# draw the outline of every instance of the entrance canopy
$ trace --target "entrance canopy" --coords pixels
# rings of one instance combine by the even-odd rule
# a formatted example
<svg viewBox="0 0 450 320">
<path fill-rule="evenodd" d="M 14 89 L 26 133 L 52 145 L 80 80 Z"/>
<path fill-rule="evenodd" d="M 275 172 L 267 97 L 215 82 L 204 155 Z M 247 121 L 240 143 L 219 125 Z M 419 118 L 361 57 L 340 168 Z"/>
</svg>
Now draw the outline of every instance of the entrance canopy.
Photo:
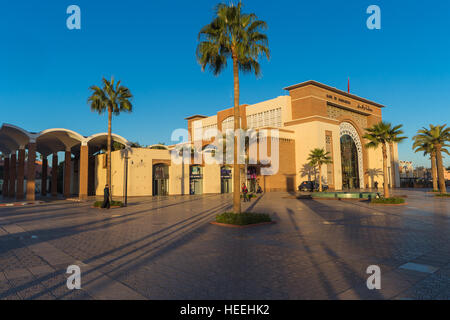
<svg viewBox="0 0 450 320">
<path fill-rule="evenodd" d="M 27 131 L 19 127 L 9 124 L 3 124 L 0 129 L 0 151 L 6 155 L 14 154 L 18 150 L 28 148 L 29 143 L 36 143 L 36 151 L 46 156 L 59 152 L 70 151 L 75 154 L 79 154 L 80 147 L 85 145 L 89 146 L 90 153 L 95 153 L 102 149 L 107 144 L 107 133 L 100 133 L 87 137 L 68 129 L 58 128 L 45 130 L 38 133 Z M 126 139 L 116 134 L 112 134 L 112 140 L 121 143 L 127 147 L 131 145 Z"/>
</svg>

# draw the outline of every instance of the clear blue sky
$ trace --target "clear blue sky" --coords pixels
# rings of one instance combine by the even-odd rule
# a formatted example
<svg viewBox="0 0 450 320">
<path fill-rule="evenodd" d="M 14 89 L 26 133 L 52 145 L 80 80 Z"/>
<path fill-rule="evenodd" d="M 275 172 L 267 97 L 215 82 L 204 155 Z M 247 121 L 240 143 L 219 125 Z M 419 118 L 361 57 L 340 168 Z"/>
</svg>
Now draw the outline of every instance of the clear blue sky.
<svg viewBox="0 0 450 320">
<path fill-rule="evenodd" d="M 41 1 L 5 1 L 0 12 L 0 33 L 2 44 L 0 52 L 0 94 L 1 122 L 12 123 L 33 131 L 56 127 L 66 127 L 87 135 L 106 131 L 107 119 L 91 112 L 86 102 L 91 84 L 99 84 L 102 76 L 114 76 L 130 88 L 134 96 L 134 112 L 113 119 L 113 131 L 131 140 L 146 144 L 169 142 L 172 129 L 186 127 L 185 117 L 194 114 L 214 115 L 219 109 L 232 106 L 232 75 L 230 69 L 218 77 L 202 72 L 195 58 L 198 30 L 211 20 L 216 1 L 206 0 L 184 1 L 144 1 L 140 0 L 112 1 L 101 0 Z M 352 93 L 386 105 L 383 114 L 385 120 L 404 124 L 406 133 L 410 138 L 421 126 L 450 122 L 450 1 L 371 1 L 360 0 L 350 1 L 288 1 L 284 0 L 274 1 L 246 0 L 245 12 L 254 12 L 270 26 L 268 32 L 272 57 L 270 62 L 262 62 L 263 78 L 257 79 L 249 74 L 241 78 L 241 102 L 250 104 L 285 94 L 283 87 L 311 79 L 345 90 L 350 76 Z M 83 29 L 70 31 L 66 27 L 66 8 L 73 3 L 81 7 Z M 366 29 L 366 8 L 372 4 L 380 5 L 382 15 L 382 30 Z M 409 139 L 400 146 L 400 159 L 414 161 L 416 165 L 428 165 L 428 160 L 412 151 Z"/>
</svg>

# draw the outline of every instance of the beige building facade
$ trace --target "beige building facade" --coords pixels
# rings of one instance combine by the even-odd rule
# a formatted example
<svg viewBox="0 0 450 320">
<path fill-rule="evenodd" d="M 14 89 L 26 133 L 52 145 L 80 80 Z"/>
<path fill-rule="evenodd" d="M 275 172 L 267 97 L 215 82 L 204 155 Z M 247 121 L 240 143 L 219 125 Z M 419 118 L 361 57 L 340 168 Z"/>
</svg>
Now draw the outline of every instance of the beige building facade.
<svg viewBox="0 0 450 320">
<path fill-rule="evenodd" d="M 366 128 L 381 121 L 383 105 L 314 81 L 308 81 L 285 88 L 289 94 L 251 105 L 242 105 L 240 109 L 241 127 L 245 130 L 254 130 L 258 136 L 258 152 L 261 147 L 261 139 L 267 139 L 267 155 L 271 153 L 270 148 L 276 131 L 278 138 L 279 163 L 277 172 L 267 175 L 261 173 L 264 165 L 258 155 L 254 163 L 241 164 L 241 182 L 246 183 L 251 191 L 255 191 L 258 184 L 265 191 L 294 191 L 302 181 L 321 179 L 332 190 L 361 189 L 373 188 L 376 181 L 381 186 L 383 182 L 383 166 L 381 149 L 367 149 L 363 137 Z M 189 163 L 174 163 L 171 154 L 177 147 L 175 146 L 152 148 L 131 148 L 124 156 L 125 150 L 114 152 L 112 158 L 112 194 L 118 196 L 124 196 L 126 184 L 128 196 L 148 196 L 192 194 L 226 193 L 232 191 L 232 165 L 208 164 L 203 157 L 200 163 L 194 164 L 192 156 Z M 233 108 L 227 108 L 211 116 L 195 115 L 187 118 L 188 144 L 193 145 L 199 140 L 203 149 L 216 141 L 216 136 L 205 134 L 217 130 L 222 133 L 234 128 L 233 115 Z M 307 157 L 313 148 L 324 148 L 330 155 L 333 162 L 322 169 L 322 176 L 318 177 L 317 169 L 309 167 Z M 389 185 L 393 187 L 400 186 L 398 150 L 395 144 L 392 150 L 388 149 L 388 161 Z M 97 195 L 102 194 L 106 179 L 106 164 L 103 159 L 104 155 L 98 155 L 95 161 L 95 186 Z M 263 131 L 269 132 L 269 137 L 263 138 L 258 134 Z"/>
</svg>

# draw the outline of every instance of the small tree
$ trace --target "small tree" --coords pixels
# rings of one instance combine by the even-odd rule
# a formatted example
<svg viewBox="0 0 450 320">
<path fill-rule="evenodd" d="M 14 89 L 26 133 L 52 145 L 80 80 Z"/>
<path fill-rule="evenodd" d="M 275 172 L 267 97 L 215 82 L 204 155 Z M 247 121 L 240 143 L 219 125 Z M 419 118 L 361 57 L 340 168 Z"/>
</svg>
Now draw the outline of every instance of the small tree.
<svg viewBox="0 0 450 320">
<path fill-rule="evenodd" d="M 424 128 L 418 131 L 418 134 L 414 138 L 415 142 L 414 146 L 419 146 L 422 144 L 428 144 L 430 149 L 435 152 L 436 157 L 437 169 L 437 174 L 439 182 L 439 188 L 441 193 L 446 193 L 445 179 L 442 152 L 449 154 L 448 150 L 445 148 L 450 147 L 450 128 L 445 126 L 446 124 L 440 126 L 436 126 L 429 124 L 430 129 Z"/>
<path fill-rule="evenodd" d="M 391 127 L 388 131 L 388 138 L 387 142 L 389 145 L 390 151 L 391 171 L 392 181 L 392 185 L 394 185 L 396 180 L 396 171 L 394 157 L 394 143 L 399 143 L 408 138 L 406 137 L 399 136 L 404 133 L 402 129 L 401 131 L 402 126 L 403 125 L 398 125 L 394 127 Z"/>
<path fill-rule="evenodd" d="M 436 152 L 433 146 L 427 139 L 423 139 L 422 137 L 415 136 L 414 139 L 413 137 L 414 141 L 413 148 L 415 153 L 423 151 L 424 156 L 430 155 L 431 167 L 432 175 L 433 191 L 438 191 L 438 178 L 436 162 Z"/>
<path fill-rule="evenodd" d="M 362 137 L 369 141 L 366 145 L 366 147 L 371 148 L 378 148 L 380 144 L 382 148 L 383 166 L 383 187 L 385 199 L 390 197 L 388 185 L 387 155 L 387 145 L 396 142 L 400 142 L 407 138 L 398 136 L 403 133 L 400 129 L 402 126 L 400 125 L 392 127 L 391 123 L 384 122 L 380 122 L 365 130 L 367 133 Z"/>
<path fill-rule="evenodd" d="M 309 165 L 312 167 L 318 167 L 319 175 L 319 192 L 322 192 L 322 165 L 329 164 L 333 163 L 332 162 L 330 155 L 330 153 L 325 151 L 323 148 L 316 148 L 312 150 L 311 151 L 307 160 L 309 161 Z"/>
</svg>

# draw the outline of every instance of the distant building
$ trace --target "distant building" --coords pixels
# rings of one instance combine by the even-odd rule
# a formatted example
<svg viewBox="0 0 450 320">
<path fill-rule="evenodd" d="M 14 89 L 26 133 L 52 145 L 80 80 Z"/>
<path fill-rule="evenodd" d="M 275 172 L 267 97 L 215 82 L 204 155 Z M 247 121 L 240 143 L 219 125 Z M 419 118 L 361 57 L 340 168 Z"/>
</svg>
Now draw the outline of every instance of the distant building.
<svg viewBox="0 0 450 320">
<path fill-rule="evenodd" d="M 432 178 L 432 172 L 430 168 L 426 168 L 422 166 L 420 167 L 416 167 L 418 168 L 414 169 L 414 177 L 420 179 L 431 180 Z"/>
<path fill-rule="evenodd" d="M 400 178 L 414 178 L 414 170 L 413 166 L 412 161 L 406 161 L 400 160 L 399 163 L 399 168 Z"/>
<path fill-rule="evenodd" d="M 250 148 L 240 161 L 245 163 L 235 169 L 230 165 L 232 161 L 221 162 L 220 151 L 225 146 L 222 142 L 223 134 L 234 130 L 234 107 L 218 110 L 211 116 L 197 115 L 187 117 L 187 128 L 183 144 L 171 146 L 154 146 L 150 148 L 131 148 L 127 157 L 119 150 L 112 153 L 111 168 L 112 174 L 110 186 L 111 195 L 123 197 L 125 189 L 128 196 L 153 196 L 230 193 L 233 187 L 233 170 L 239 170 L 241 179 L 236 185 L 246 184 L 252 193 L 259 184 L 265 192 L 276 191 L 295 191 L 302 181 L 311 179 L 312 169 L 309 164 L 308 156 L 315 147 L 328 152 L 332 162 L 323 167 L 321 176 L 313 178 L 317 181 L 322 180 L 332 190 L 373 188 L 377 184 L 381 187 L 383 183 L 383 156 L 381 146 L 375 149 L 366 147 L 364 136 L 366 129 L 381 121 L 383 105 L 315 81 L 308 81 L 285 88 L 288 94 L 250 105 L 240 105 L 239 112 L 240 125 L 252 139 L 256 148 Z M 35 133 L 5 123 L 0 129 L 0 145 L 9 157 L 9 166 L 23 168 L 22 156 L 27 145 L 29 155 L 41 154 L 44 163 L 48 165 L 48 157 L 57 160 L 57 152 L 64 152 L 65 165 L 63 169 L 63 194 L 67 197 L 77 194 L 83 200 L 89 196 L 102 195 L 106 181 L 107 166 L 105 155 L 99 153 L 106 146 L 107 134 L 100 134 L 87 137 L 68 129 L 50 129 Z M 392 148 L 387 149 L 387 185 L 396 187 L 400 185 L 398 170 L 398 149 L 395 143 Z M 8 193 L 10 199 L 16 195 L 13 183 L 23 184 L 23 174 L 10 175 Z M 181 147 L 187 149 L 195 147 L 198 151 L 187 155 L 187 162 L 178 161 L 177 155 Z M 130 145 L 128 140 L 114 134 L 114 140 L 124 145 Z M 54 182 L 50 192 L 56 196 L 58 191 Z M 35 193 L 28 192 L 27 197 L 34 200 Z M 49 188 L 43 187 L 41 194 L 45 196 Z M 29 180 L 29 191 L 36 182 Z M 31 165 L 33 172 L 36 166 Z"/>
</svg>

